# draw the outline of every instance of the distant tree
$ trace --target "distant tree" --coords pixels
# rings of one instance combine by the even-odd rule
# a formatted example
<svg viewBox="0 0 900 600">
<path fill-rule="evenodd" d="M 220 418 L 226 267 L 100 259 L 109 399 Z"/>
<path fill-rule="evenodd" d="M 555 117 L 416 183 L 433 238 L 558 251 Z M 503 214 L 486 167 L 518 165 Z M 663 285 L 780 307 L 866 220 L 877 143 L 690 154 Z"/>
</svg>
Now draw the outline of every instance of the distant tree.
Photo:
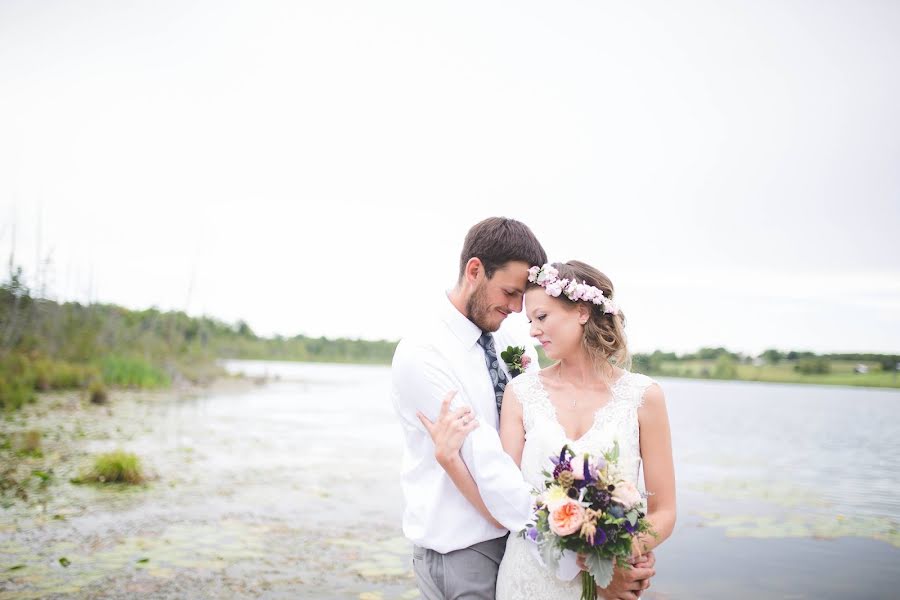
<svg viewBox="0 0 900 600">
<path fill-rule="evenodd" d="M 797 372 L 804 374 L 828 374 L 831 370 L 831 363 L 828 359 L 821 357 L 804 357 L 799 359 L 794 368 Z"/>
<path fill-rule="evenodd" d="M 759 356 L 768 363 L 774 365 L 779 363 L 786 356 L 779 351 L 775 349 L 768 349 Z"/>
<path fill-rule="evenodd" d="M 883 371 L 896 371 L 899 364 L 900 366 L 900 356 L 893 355 L 882 357 L 879 361 L 881 365 Z"/>
<path fill-rule="evenodd" d="M 239 320 L 236 325 L 235 329 L 238 334 L 243 337 L 256 338 L 255 334 L 247 323 L 243 320 Z"/>
<path fill-rule="evenodd" d="M 720 354 L 717 359 L 713 371 L 713 377 L 723 379 L 734 379 L 737 375 L 737 370 L 736 361 L 734 357 L 726 353 L 727 354 Z"/>
</svg>

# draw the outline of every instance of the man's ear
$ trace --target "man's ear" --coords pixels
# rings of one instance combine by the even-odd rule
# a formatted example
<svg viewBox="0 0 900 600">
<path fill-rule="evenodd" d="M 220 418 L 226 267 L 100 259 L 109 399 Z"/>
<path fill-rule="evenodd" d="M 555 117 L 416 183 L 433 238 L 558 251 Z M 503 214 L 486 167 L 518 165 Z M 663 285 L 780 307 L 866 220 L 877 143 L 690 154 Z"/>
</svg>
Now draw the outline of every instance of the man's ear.
<svg viewBox="0 0 900 600">
<path fill-rule="evenodd" d="M 478 282 L 480 277 L 484 276 L 485 272 L 483 264 L 478 257 L 472 257 L 467 262 L 464 271 L 464 277 L 466 281 L 473 284 Z"/>
</svg>

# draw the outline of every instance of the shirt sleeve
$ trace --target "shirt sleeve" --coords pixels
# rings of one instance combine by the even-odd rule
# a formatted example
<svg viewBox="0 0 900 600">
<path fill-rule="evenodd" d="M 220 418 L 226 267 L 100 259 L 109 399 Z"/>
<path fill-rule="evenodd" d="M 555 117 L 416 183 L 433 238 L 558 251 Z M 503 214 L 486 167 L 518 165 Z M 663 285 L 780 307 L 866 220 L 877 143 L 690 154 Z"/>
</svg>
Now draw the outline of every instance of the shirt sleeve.
<svg viewBox="0 0 900 600">
<path fill-rule="evenodd" d="M 482 420 L 481 425 L 468 435 L 461 450 L 461 455 L 476 483 L 483 501 L 496 520 L 513 532 L 520 531 L 530 519 L 532 506 L 531 487 L 524 479 L 512 458 L 504 451 L 497 431 Z M 456 390 L 457 394 L 450 407 L 473 406 L 458 379 L 432 348 L 407 346 L 401 342 L 396 351 L 392 367 L 395 406 L 406 427 L 415 427 L 427 437 L 427 433 L 415 415 L 418 410 L 433 421 L 437 418 L 443 398 L 449 391 Z"/>
</svg>

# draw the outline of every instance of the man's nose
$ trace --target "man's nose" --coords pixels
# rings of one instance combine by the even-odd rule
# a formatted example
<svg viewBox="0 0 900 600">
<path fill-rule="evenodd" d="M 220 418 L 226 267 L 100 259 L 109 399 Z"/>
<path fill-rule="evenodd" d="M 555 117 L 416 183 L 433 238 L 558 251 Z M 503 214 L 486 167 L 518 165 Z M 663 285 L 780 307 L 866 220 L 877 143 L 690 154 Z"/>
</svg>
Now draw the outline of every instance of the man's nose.
<svg viewBox="0 0 900 600">
<path fill-rule="evenodd" d="M 512 312 L 521 312 L 523 305 L 523 297 L 519 297 L 513 301 L 509 306 L 508 304 L 508 309 Z"/>
</svg>

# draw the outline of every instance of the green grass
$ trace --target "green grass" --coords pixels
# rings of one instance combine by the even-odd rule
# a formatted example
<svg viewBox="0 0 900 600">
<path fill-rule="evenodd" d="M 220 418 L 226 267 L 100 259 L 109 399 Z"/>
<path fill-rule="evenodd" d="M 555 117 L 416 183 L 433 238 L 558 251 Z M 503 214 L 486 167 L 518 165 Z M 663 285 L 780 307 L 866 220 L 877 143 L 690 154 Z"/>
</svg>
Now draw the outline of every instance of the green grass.
<svg viewBox="0 0 900 600">
<path fill-rule="evenodd" d="M 716 360 L 687 360 L 683 361 L 665 361 L 658 372 L 651 374 L 665 376 L 770 382 L 875 387 L 885 387 L 900 388 L 900 376 L 894 372 L 881 371 L 877 363 L 868 363 L 869 373 L 861 374 L 854 373 L 853 369 L 859 363 L 852 361 L 830 361 L 830 373 L 814 374 L 804 374 L 795 370 L 796 361 L 782 361 L 774 365 L 768 364 L 760 366 L 749 364 L 735 364 L 736 373 L 734 377 L 716 378 Z"/>
<path fill-rule="evenodd" d="M 117 386 L 143 388 L 156 388 L 168 386 L 171 382 L 167 374 L 143 360 L 116 356 L 107 356 L 99 363 L 103 381 L 108 385 Z"/>
<path fill-rule="evenodd" d="M 73 483 L 93 483 L 110 484 L 117 483 L 133 485 L 143 483 L 145 479 L 139 458 L 134 454 L 119 450 L 113 452 L 102 454 L 96 457 L 90 471 L 78 479 L 73 480 Z"/>
<path fill-rule="evenodd" d="M 0 356 L 0 409 L 14 410 L 36 399 L 35 392 L 68 389 L 79 389 L 100 378 L 100 372 L 95 366 L 81 365 L 59 360 L 53 360 L 34 353 L 9 352 Z"/>
</svg>

